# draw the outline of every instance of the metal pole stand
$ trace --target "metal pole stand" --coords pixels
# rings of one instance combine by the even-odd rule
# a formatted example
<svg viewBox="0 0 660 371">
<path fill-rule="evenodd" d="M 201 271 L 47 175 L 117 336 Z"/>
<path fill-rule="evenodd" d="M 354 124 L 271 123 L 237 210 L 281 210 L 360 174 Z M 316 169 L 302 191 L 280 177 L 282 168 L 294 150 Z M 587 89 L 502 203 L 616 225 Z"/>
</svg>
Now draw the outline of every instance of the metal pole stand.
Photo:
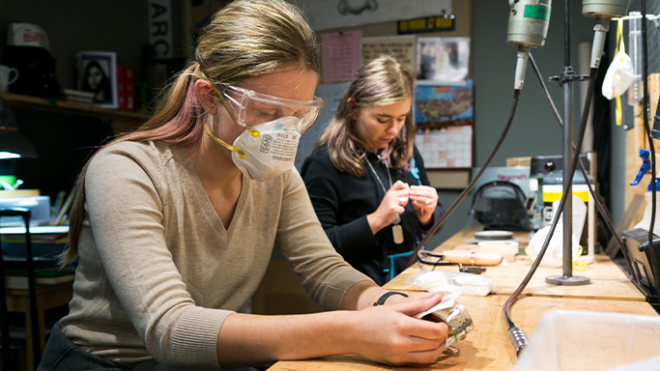
<svg viewBox="0 0 660 371">
<path fill-rule="evenodd" d="M 570 12 L 571 0 L 564 0 L 565 19 L 564 40 L 564 59 L 565 65 L 561 75 L 550 77 L 550 81 L 558 81 L 563 90 L 563 119 L 564 123 L 563 130 L 563 190 L 570 186 L 562 216 L 563 224 L 563 275 L 554 275 L 546 277 L 546 283 L 550 284 L 575 286 L 588 284 L 591 280 L 587 277 L 577 276 L 573 276 L 572 269 L 572 174 L 569 174 L 572 161 L 573 151 L 573 82 L 577 80 L 582 81 L 590 77 L 583 75 L 576 75 L 570 63 Z"/>
</svg>

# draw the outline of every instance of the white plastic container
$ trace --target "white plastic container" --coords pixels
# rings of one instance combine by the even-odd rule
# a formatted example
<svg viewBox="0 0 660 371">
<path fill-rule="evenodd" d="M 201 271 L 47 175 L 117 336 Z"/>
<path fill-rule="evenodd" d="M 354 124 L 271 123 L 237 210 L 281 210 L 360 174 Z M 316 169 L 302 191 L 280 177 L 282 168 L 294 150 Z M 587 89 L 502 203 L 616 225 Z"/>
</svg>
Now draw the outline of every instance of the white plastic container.
<svg viewBox="0 0 660 371">
<path fill-rule="evenodd" d="M 31 211 L 30 226 L 48 225 L 50 222 L 50 200 L 49 196 L 34 196 L 32 197 L 4 198 L 0 198 L 0 209 L 15 208 L 23 208 Z M 24 220 L 20 217 L 0 217 L 0 224 L 2 227 L 17 226 L 24 226 Z"/>
<path fill-rule="evenodd" d="M 660 362 L 652 362 L 660 356 L 660 317 L 639 315 L 560 310 L 547 311 L 533 334 L 526 350 L 515 366 L 514 371 L 577 371 L 581 370 L 598 371 L 610 370 L 627 371 L 656 370 L 660 369 Z M 654 368 L 642 368 L 643 363 L 652 363 Z"/>
</svg>

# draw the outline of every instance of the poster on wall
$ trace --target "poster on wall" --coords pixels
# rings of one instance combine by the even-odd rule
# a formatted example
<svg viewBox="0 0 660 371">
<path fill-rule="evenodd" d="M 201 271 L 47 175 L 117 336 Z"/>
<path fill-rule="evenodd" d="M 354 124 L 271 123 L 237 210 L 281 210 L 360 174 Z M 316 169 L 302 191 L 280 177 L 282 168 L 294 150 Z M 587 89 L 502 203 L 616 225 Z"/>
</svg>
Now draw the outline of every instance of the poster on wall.
<svg viewBox="0 0 660 371">
<path fill-rule="evenodd" d="M 360 66 L 360 42 L 362 31 L 356 31 L 337 33 L 325 33 L 320 35 L 322 52 L 322 71 L 324 83 L 350 82 Z"/>
<path fill-rule="evenodd" d="M 468 169 L 472 167 L 472 125 L 453 125 L 455 126 L 439 127 L 417 128 L 417 132 L 415 138 L 415 144 L 424 160 L 424 164 L 427 169 Z"/>
<path fill-rule="evenodd" d="M 417 0 L 411 1 L 389 0 L 287 0 L 301 9 L 305 15 L 309 24 L 314 31 L 336 28 L 359 26 L 370 24 L 424 17 L 428 16 L 430 10 L 435 14 L 452 13 L 452 0 Z"/>
<path fill-rule="evenodd" d="M 470 124 L 473 122 L 473 80 L 466 80 L 465 86 L 445 86 L 417 85 L 415 88 L 415 94 L 413 110 L 415 125 L 419 126 L 440 125 L 453 125 Z"/>
<path fill-rule="evenodd" d="M 470 38 L 466 37 L 453 37 L 449 38 L 437 37 L 421 37 L 417 39 L 416 78 L 418 84 L 442 84 L 463 85 L 468 74 L 470 50 Z"/>
<path fill-rule="evenodd" d="M 411 71 L 415 71 L 415 36 L 387 36 L 383 37 L 363 37 L 360 42 L 360 64 L 365 65 L 382 54 L 392 56 L 399 60 L 402 64 L 408 65 Z"/>
</svg>

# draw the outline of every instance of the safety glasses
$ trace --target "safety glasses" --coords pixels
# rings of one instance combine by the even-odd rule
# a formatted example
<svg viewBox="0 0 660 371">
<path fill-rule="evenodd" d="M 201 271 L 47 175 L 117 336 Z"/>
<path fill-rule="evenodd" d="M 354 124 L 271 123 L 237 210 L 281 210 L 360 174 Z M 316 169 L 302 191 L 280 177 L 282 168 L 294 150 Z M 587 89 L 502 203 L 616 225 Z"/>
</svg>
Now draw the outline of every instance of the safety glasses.
<svg viewBox="0 0 660 371">
<path fill-rule="evenodd" d="M 298 119 L 297 129 L 301 134 L 308 129 L 314 122 L 322 110 L 324 106 L 322 99 L 316 97 L 311 101 L 301 101 L 293 100 L 272 96 L 241 88 L 228 85 L 218 84 L 214 84 L 218 89 L 222 96 L 226 107 L 232 112 L 239 123 L 244 126 L 250 127 L 279 119 L 283 117 L 294 117 Z"/>
<path fill-rule="evenodd" d="M 460 271 L 461 269 L 461 264 L 453 262 L 445 261 L 442 253 L 433 252 L 433 251 L 420 250 L 417 255 L 417 261 L 421 272 L 434 271 L 436 267 L 441 266 L 457 266 Z"/>
</svg>

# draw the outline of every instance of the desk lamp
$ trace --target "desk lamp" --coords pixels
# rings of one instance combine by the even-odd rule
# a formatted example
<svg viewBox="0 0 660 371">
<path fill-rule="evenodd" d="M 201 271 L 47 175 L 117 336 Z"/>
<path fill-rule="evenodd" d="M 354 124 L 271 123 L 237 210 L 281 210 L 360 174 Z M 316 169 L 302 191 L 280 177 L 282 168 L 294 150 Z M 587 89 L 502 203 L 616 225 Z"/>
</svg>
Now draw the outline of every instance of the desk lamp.
<svg viewBox="0 0 660 371">
<path fill-rule="evenodd" d="M 15 120 L 5 99 L 0 97 L 2 104 L 0 107 L 0 160 L 4 159 L 27 158 L 37 158 L 37 153 L 35 147 L 29 139 L 19 132 L 15 122 Z"/>
</svg>

